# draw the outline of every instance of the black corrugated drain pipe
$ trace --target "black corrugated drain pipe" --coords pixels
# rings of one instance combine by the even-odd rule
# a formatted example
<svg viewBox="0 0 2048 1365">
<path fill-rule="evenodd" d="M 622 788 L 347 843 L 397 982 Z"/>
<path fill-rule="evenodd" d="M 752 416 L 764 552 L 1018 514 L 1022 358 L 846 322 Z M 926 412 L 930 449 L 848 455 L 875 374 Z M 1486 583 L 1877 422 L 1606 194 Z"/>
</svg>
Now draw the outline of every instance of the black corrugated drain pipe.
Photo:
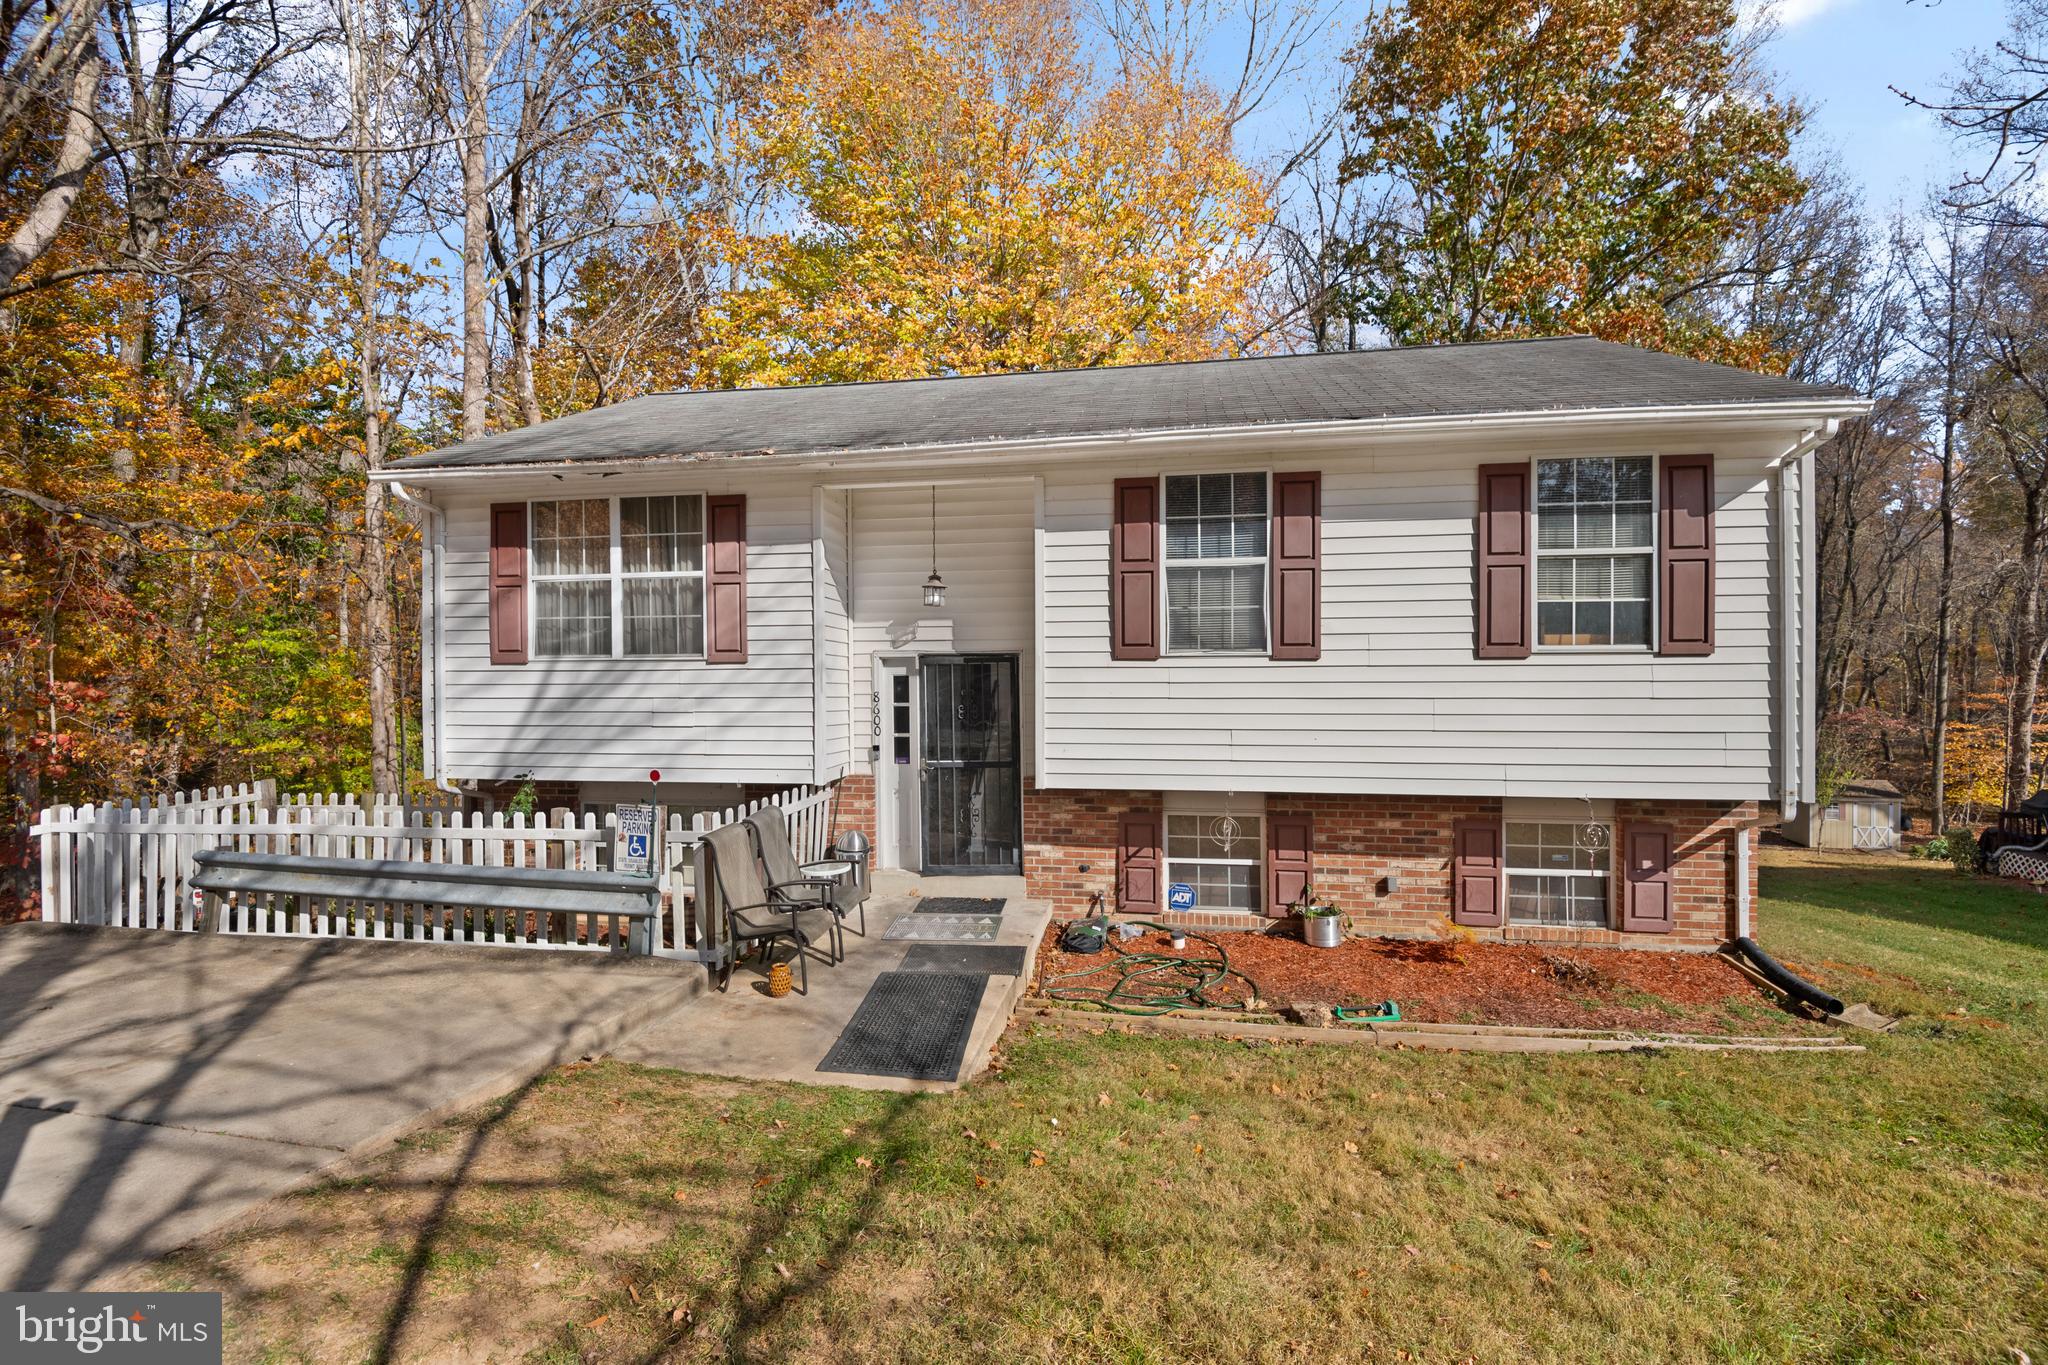
<svg viewBox="0 0 2048 1365">
<path fill-rule="evenodd" d="M 1733 946 L 1754 965 L 1767 980 L 1796 1000 L 1810 1004 L 1830 1016 L 1842 1014 L 1847 1006 L 1841 1000 L 1791 972 L 1747 936 L 1733 939 Z"/>
</svg>

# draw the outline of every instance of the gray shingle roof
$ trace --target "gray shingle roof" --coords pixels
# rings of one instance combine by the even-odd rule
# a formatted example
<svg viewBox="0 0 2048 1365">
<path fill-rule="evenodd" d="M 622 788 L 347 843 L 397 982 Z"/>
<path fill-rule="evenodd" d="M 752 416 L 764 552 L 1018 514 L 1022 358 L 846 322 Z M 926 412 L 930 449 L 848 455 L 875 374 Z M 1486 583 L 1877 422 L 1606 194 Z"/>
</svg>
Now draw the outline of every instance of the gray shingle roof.
<svg viewBox="0 0 2048 1365">
<path fill-rule="evenodd" d="M 852 384 L 654 394 L 393 462 L 393 470 L 492 466 L 655 457 L 830 453 L 1263 424 L 1853 399 L 1847 390 L 1815 386 L 1585 337 Z"/>
</svg>

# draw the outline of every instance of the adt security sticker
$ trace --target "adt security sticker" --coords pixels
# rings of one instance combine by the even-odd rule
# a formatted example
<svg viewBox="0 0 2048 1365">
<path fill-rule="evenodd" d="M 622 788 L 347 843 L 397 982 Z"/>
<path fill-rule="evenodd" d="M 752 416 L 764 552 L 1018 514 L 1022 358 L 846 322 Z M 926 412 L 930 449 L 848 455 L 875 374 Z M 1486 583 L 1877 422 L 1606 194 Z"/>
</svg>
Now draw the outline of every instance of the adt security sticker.
<svg viewBox="0 0 2048 1365">
<path fill-rule="evenodd" d="M 1169 886 L 1167 903 L 1170 910 L 1181 911 L 1192 911 L 1196 905 L 1196 891 L 1190 884 L 1176 883 Z"/>
</svg>

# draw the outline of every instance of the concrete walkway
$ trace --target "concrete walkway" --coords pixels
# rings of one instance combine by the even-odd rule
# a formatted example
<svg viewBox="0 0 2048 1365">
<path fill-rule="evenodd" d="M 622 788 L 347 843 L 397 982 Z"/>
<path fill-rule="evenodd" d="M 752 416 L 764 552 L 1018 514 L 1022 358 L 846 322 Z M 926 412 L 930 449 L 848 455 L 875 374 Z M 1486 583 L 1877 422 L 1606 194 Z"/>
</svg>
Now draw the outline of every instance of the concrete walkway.
<svg viewBox="0 0 2048 1365">
<path fill-rule="evenodd" d="M 122 1270 L 173 1248 L 344 1158 L 374 1149 L 417 1125 L 515 1090 L 550 1065 L 605 1048 L 650 1019 L 667 1016 L 706 987 L 706 973 L 696 965 L 554 952 L 259 939 L 24 924 L 0 928 L 0 1289 L 119 1287 Z"/>
<path fill-rule="evenodd" d="M 1050 906 L 1025 898 L 1022 877 L 915 877 L 904 872 L 877 872 L 867 907 L 867 936 L 847 932 L 847 961 L 831 966 L 814 956 L 809 969 L 809 995 L 766 996 L 765 971 L 753 958 L 737 967 L 727 993 L 708 993 L 689 1008 L 654 1021 L 612 1049 L 615 1057 L 643 1064 L 726 1076 L 901 1091 L 952 1090 L 981 1072 L 1017 1004 L 1027 991 L 1035 947 L 1050 917 Z M 898 967 L 912 943 L 882 938 L 895 919 L 912 911 L 922 896 L 1006 898 L 997 944 L 1026 947 L 1026 976 L 992 976 L 981 1001 L 957 1082 L 935 1082 L 818 1071 L 818 1067 L 879 975 Z"/>
</svg>

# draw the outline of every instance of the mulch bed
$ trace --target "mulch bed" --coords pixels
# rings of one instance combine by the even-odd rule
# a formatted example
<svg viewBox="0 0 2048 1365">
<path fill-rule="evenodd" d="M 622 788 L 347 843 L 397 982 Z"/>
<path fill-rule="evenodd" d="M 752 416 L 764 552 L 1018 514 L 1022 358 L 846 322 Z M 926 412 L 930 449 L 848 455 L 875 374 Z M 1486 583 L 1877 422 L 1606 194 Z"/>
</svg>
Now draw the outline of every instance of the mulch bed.
<svg viewBox="0 0 2048 1365">
<path fill-rule="evenodd" d="M 1658 1032 L 1769 1034 L 1810 1032 L 1820 1027 L 1777 1008 L 1775 1001 L 1718 955 L 1479 943 L 1460 945 L 1428 940 L 1352 939 L 1335 949 L 1310 948 L 1290 924 L 1265 932 L 1224 932 L 1213 936 L 1228 952 L 1231 966 L 1256 982 L 1261 1009 L 1284 1011 L 1302 1004 L 1368 1006 L 1389 998 L 1397 1002 L 1405 1021 Z M 1076 956 L 1058 948 L 1059 922 L 1040 941 L 1036 989 L 1046 992 L 1058 975 L 1104 964 L 1115 952 Z M 1152 932 L 1121 944 L 1127 951 L 1172 954 L 1167 936 Z M 1209 998 L 1221 1007 L 1242 1006 L 1247 992 L 1234 978 Z M 1212 956 L 1198 940 L 1189 939 L 1188 957 Z M 1107 971 L 1077 984 L 1104 985 L 1115 977 Z"/>
</svg>

